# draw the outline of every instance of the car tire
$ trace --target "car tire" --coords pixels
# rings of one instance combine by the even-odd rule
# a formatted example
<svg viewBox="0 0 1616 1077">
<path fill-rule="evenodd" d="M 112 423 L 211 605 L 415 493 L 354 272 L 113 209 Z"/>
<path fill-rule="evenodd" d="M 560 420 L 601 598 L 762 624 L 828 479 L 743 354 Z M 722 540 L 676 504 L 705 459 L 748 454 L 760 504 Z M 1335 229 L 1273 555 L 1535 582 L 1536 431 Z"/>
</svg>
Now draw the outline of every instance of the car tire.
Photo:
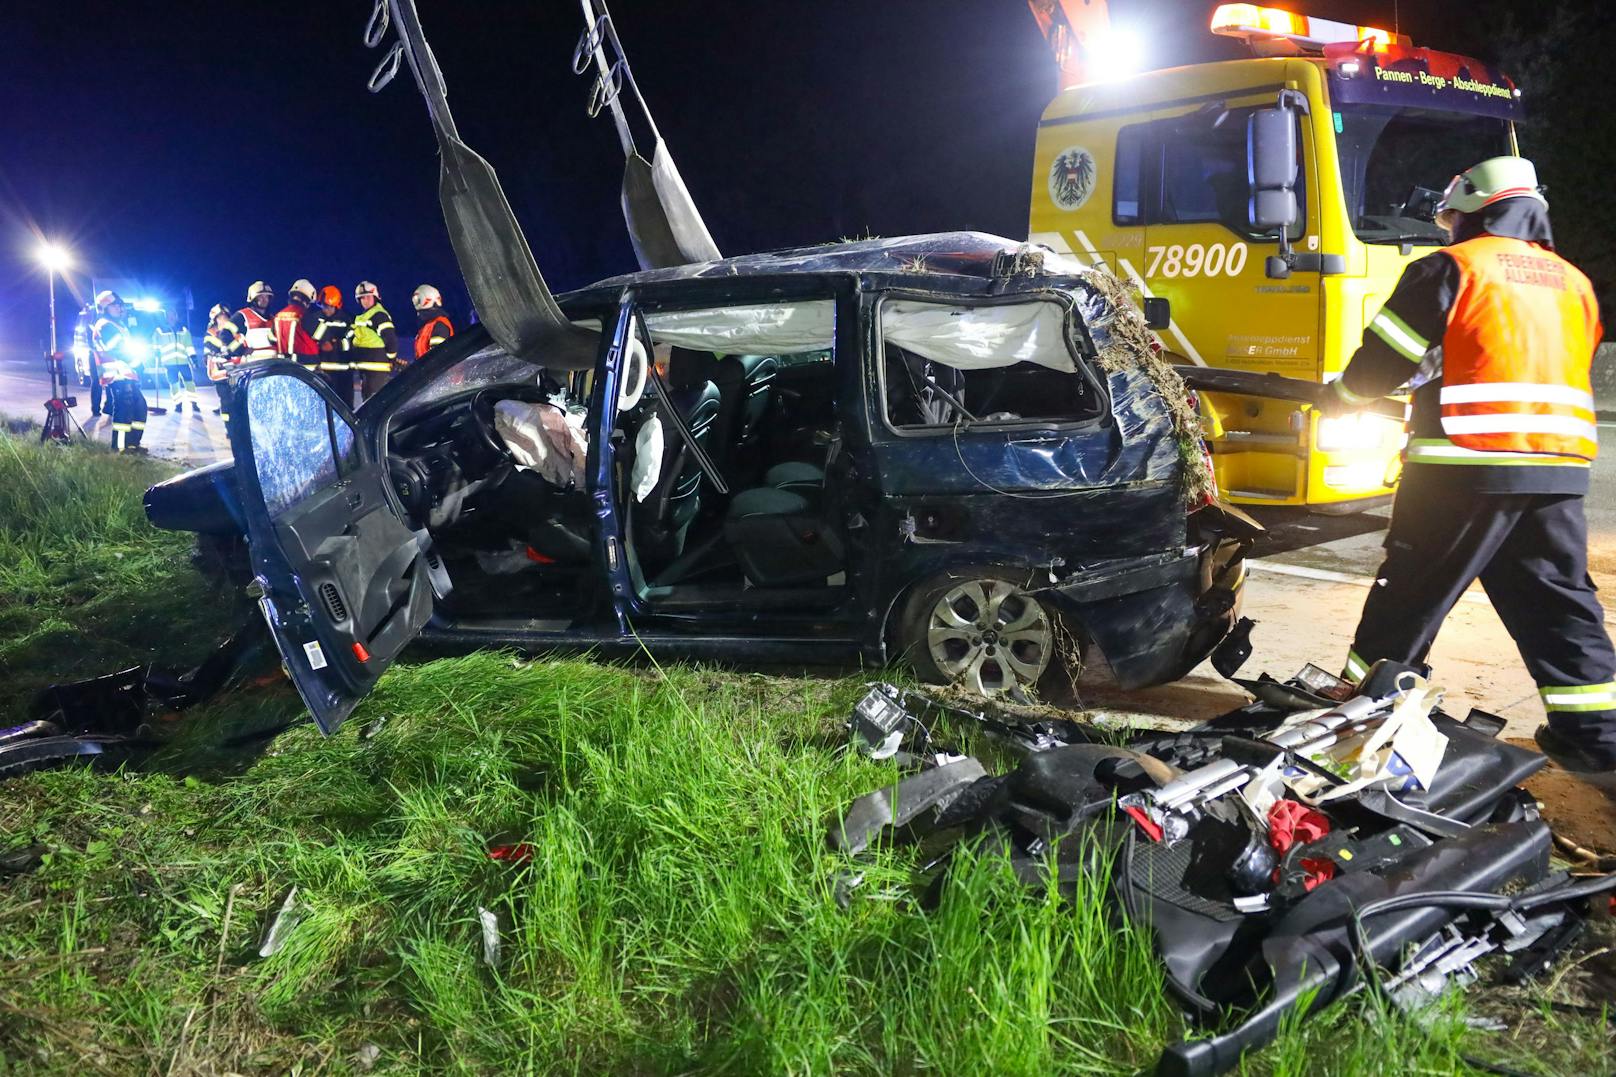
<svg viewBox="0 0 1616 1077">
<path fill-rule="evenodd" d="M 913 587 L 903 606 L 896 633 L 899 650 L 923 682 L 959 686 L 973 694 L 987 696 L 1045 693 L 1069 680 L 1080 664 L 1081 646 L 1050 603 L 1025 591 L 1033 582 L 1033 573 L 994 567 L 963 567 L 940 574 Z"/>
</svg>

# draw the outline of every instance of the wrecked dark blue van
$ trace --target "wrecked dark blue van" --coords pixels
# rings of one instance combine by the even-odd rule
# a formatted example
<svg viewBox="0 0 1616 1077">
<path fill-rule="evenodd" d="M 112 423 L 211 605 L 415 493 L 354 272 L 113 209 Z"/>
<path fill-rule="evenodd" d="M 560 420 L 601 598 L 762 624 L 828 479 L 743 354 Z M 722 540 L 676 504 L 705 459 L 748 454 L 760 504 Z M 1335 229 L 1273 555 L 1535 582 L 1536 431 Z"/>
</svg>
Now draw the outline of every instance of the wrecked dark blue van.
<svg viewBox="0 0 1616 1077">
<path fill-rule="evenodd" d="M 450 648 L 583 649 L 752 663 L 883 662 L 902 655 L 925 678 L 987 694 L 1031 689 L 1096 651 L 1125 686 L 1178 678 L 1227 636 L 1237 618 L 1247 545 L 1261 529 L 1196 486 L 1205 464 L 1184 386 L 1143 349 L 1117 346 L 1121 327 L 1144 331 L 1137 312 L 1092 272 L 1038 249 L 983 234 L 959 233 L 808 248 L 619 276 L 561 298 L 567 320 L 600 338 L 592 369 L 557 370 L 506 354 L 477 326 L 430 353 L 354 414 L 312 374 L 286 363 L 243 375 L 231 435 L 236 462 L 180 477 L 148 492 L 147 513 L 156 525 L 247 537 L 256 594 L 289 672 L 323 729 L 334 730 L 397 655 L 416 638 Z"/>
</svg>

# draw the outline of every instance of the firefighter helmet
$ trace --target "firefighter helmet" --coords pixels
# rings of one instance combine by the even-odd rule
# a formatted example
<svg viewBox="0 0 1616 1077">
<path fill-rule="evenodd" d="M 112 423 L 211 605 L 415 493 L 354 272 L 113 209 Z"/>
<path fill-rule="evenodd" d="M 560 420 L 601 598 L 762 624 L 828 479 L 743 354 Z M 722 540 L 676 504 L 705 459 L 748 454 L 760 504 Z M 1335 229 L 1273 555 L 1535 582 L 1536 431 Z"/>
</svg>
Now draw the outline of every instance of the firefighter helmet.
<svg viewBox="0 0 1616 1077">
<path fill-rule="evenodd" d="M 228 316 L 230 312 L 223 303 L 217 303 L 209 310 L 209 325 L 215 322 L 222 316 Z"/>
<path fill-rule="evenodd" d="M 289 289 L 289 297 L 302 298 L 305 304 L 312 303 L 316 293 L 314 285 L 306 279 L 297 279 Z"/>
<path fill-rule="evenodd" d="M 261 296 L 267 295 L 273 299 L 274 293 L 272 288 L 264 281 L 260 280 L 252 283 L 247 292 L 247 298 L 248 302 L 252 302 Z"/>
<path fill-rule="evenodd" d="M 122 304 L 121 298 L 113 290 L 103 290 L 95 296 L 95 306 L 100 310 L 104 310 L 115 304 Z"/>
<path fill-rule="evenodd" d="M 355 287 L 355 297 L 356 301 L 367 295 L 374 297 L 379 303 L 379 290 L 374 283 L 367 281 L 362 281 Z"/>
<path fill-rule="evenodd" d="M 321 288 L 320 301 L 323 305 L 339 310 L 343 308 L 343 296 L 341 290 L 333 285 L 328 285 Z"/>
<path fill-rule="evenodd" d="M 1449 184 L 1436 208 L 1435 218 L 1437 223 L 1450 230 L 1458 215 L 1476 212 L 1491 204 L 1508 198 L 1521 197 L 1531 198 L 1546 206 L 1547 202 L 1539 188 L 1535 168 L 1530 160 L 1516 156 L 1501 156 L 1488 159 L 1455 176 Z"/>
<path fill-rule="evenodd" d="M 443 298 L 440 291 L 434 286 L 427 284 L 422 284 L 414 292 L 412 296 L 412 305 L 418 311 L 434 308 L 443 308 Z"/>
</svg>

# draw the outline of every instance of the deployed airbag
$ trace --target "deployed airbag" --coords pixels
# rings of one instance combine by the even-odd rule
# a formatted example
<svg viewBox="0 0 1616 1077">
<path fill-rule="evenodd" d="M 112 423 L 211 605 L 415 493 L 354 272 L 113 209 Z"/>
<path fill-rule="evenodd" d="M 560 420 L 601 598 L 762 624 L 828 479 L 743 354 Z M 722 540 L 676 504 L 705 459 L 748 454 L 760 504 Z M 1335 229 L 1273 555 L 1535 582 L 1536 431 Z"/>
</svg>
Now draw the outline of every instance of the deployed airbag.
<svg viewBox="0 0 1616 1077">
<path fill-rule="evenodd" d="M 1076 369 L 1068 342 L 1065 307 L 1046 300 L 984 306 L 890 300 L 881 306 L 881 331 L 885 341 L 952 368 L 963 370 L 1004 368 L 1024 361 L 1069 374 Z"/>
<path fill-rule="evenodd" d="M 790 303 L 761 303 L 692 310 L 646 312 L 645 323 L 655 343 L 721 354 L 790 354 L 830 349 L 834 343 L 835 305 L 831 299 Z"/>
<path fill-rule="evenodd" d="M 579 420 L 575 423 L 569 413 L 554 405 L 515 400 L 502 400 L 494 405 L 494 419 L 496 431 L 519 466 L 529 468 L 557 487 L 584 486 L 587 442 Z"/>
</svg>

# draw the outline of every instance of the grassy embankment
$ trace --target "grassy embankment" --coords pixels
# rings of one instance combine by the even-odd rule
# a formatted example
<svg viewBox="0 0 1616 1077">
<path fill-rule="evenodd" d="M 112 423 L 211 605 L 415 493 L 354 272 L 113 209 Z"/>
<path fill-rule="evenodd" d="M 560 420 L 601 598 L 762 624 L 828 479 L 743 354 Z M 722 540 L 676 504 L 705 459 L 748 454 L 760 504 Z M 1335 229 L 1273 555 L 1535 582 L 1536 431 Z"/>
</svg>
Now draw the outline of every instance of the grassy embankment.
<svg viewBox="0 0 1616 1077">
<path fill-rule="evenodd" d="M 991 858 L 955 873 L 933 911 L 912 899 L 903 855 L 876 857 L 847 909 L 837 903 L 832 880 L 845 865 L 823 842 L 824 817 L 892 772 L 835 749 L 860 679 L 794 679 L 697 669 L 626 669 L 579 660 L 527 662 L 496 653 L 401 666 L 389 674 L 342 734 L 328 741 L 306 726 L 281 736 L 267 752 L 226 765 L 176 750 L 136 771 L 57 770 L 0 785 L 0 854 L 37 843 L 51 850 L 36 871 L 0 882 L 0 1072 L 215 1073 L 394 1071 L 1125 1073 L 1147 1064 L 1176 1026 L 1145 937 L 1107 920 L 1096 883 L 1075 905 L 1030 896 Z M 163 468 L 90 451 L 41 449 L 0 434 L 0 719 L 17 715 L 30 690 L 52 680 L 207 648 L 241 607 L 189 568 L 187 542 L 144 525 L 138 493 Z M 1289 1034 L 1251 1064 L 1258 1073 L 1454 1072 L 1463 1050 L 1541 1073 L 1608 1070 L 1616 1063 L 1602 1029 L 1523 997 L 1536 1016 L 1514 1034 L 1467 1033 L 1455 1005 L 1423 1032 L 1360 1001 Z M 289 692 L 262 689 L 215 703 L 186 719 L 194 741 L 229 721 L 295 714 Z M 276 955 L 256 956 L 268 917 L 294 884 L 301 917 Z M 500 917 L 501 963 L 483 964 L 479 906 Z M 527 863 L 489 860 L 490 842 L 530 842 Z"/>
</svg>

